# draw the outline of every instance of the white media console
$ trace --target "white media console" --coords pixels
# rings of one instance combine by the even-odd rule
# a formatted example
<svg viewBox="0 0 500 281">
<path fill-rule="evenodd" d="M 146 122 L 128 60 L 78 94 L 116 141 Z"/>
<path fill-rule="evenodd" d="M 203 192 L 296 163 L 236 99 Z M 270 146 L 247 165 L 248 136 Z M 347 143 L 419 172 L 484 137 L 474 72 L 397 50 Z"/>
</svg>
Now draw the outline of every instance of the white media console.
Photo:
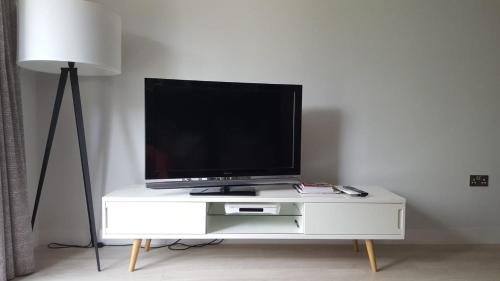
<svg viewBox="0 0 500 281">
<path fill-rule="evenodd" d="M 129 270 L 134 271 L 142 239 L 146 240 L 146 252 L 150 247 L 151 239 L 346 239 L 353 240 L 355 249 L 358 249 L 357 239 L 365 240 L 372 271 L 377 271 L 373 240 L 394 239 L 405 239 L 405 199 L 382 188 L 376 187 L 360 187 L 370 194 L 366 197 L 352 197 L 340 194 L 324 195 L 302 195 L 290 186 L 270 186 L 257 188 L 257 196 L 190 196 L 187 189 L 148 189 L 143 184 L 113 192 L 103 197 L 103 221 L 102 235 L 104 239 L 134 239 Z M 226 215 L 224 211 L 225 202 L 236 203 L 280 203 L 280 209 L 278 215 Z"/>
</svg>

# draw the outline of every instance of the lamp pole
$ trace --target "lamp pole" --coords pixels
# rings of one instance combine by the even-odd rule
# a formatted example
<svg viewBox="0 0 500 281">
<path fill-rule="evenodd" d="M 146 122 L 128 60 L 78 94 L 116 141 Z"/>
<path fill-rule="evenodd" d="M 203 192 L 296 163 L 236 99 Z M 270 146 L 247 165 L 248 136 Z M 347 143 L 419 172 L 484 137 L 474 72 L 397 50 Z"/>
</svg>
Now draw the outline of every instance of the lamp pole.
<svg viewBox="0 0 500 281">
<path fill-rule="evenodd" d="M 68 74 L 70 79 L 75 116 L 79 147 L 84 186 L 86 200 L 86 204 L 90 230 L 91 243 L 95 250 L 97 266 L 98 271 L 101 271 L 98 247 L 98 242 L 96 232 L 95 221 L 91 188 L 88 160 L 85 135 L 82 109 L 77 69 L 74 62 L 69 62 L 67 68 L 61 68 L 60 78 L 51 119 L 47 141 L 45 148 L 35 201 L 31 222 L 32 229 L 34 226 L 40 199 L 47 168 L 52 146 L 61 106 Z"/>
</svg>

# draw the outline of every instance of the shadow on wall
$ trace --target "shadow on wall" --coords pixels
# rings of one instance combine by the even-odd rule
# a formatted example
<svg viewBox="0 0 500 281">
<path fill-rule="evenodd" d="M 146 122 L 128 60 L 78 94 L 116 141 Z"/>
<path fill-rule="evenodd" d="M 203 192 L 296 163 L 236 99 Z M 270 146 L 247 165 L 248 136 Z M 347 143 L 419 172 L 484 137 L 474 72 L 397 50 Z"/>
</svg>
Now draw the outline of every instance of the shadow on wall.
<svg viewBox="0 0 500 281">
<path fill-rule="evenodd" d="M 114 79 L 114 77 L 100 77 L 97 84 L 93 87 L 92 91 L 86 89 L 88 96 L 85 107 L 89 110 L 86 117 L 91 120 L 87 128 L 91 133 L 92 138 L 88 145 L 88 150 L 94 160 L 89 165 L 92 184 L 93 194 L 98 194 L 94 201 L 96 207 L 100 206 L 100 199 L 103 194 L 108 166 L 108 162 L 110 141 L 111 119 L 111 114 L 112 102 L 110 94 L 106 85 L 109 79 Z M 97 79 L 94 77 L 90 78 L 84 78 L 85 80 L 90 79 Z M 89 80 L 88 83 L 91 84 L 94 80 Z"/>
<path fill-rule="evenodd" d="M 147 76 L 164 75 L 168 73 L 174 73 L 175 69 L 172 68 L 174 59 L 170 51 L 169 46 L 166 46 L 163 42 L 152 40 L 148 38 L 134 34 L 124 32 L 122 40 L 123 44 L 122 51 L 122 76 L 139 75 L 141 80 Z"/>
<path fill-rule="evenodd" d="M 99 230 L 101 211 L 100 198 L 117 187 L 143 182 L 144 180 L 144 78 L 152 76 L 165 76 L 170 67 L 168 49 L 164 44 L 134 34 L 124 33 L 122 39 L 122 73 L 116 76 L 83 78 L 85 85 L 85 118 L 90 121 L 86 126 L 91 137 L 88 143 L 89 156 L 93 156 L 90 164 L 96 222 Z"/>
<path fill-rule="evenodd" d="M 407 200 L 406 207 L 406 234 L 405 240 L 410 243 L 422 241 L 433 243 L 433 242 L 442 243 L 463 243 L 468 241 L 467 237 L 458 232 L 454 229 L 447 229 L 445 225 L 417 208 L 411 201 Z"/>
<path fill-rule="evenodd" d="M 339 183 L 339 143 L 341 128 L 341 116 L 339 111 L 330 109 L 305 109 L 302 114 L 302 170 L 301 174 L 304 181 L 327 181 L 333 183 Z"/>
<path fill-rule="evenodd" d="M 103 188 L 103 194 L 111 191 L 114 186 L 118 186 L 138 183 L 144 181 L 144 77 L 166 76 L 167 72 L 172 71 L 168 49 L 163 43 L 129 33 L 123 33 L 122 64 L 122 74 L 111 78 L 107 80 L 107 87 L 100 104 L 101 109 L 102 123 L 99 124 L 100 136 L 98 147 L 102 147 L 99 157 L 100 167 L 102 167 L 101 176 L 99 183 Z M 117 175 L 113 173 L 112 166 L 118 163 L 124 174 Z"/>
<path fill-rule="evenodd" d="M 340 141 L 342 137 L 342 120 L 340 111 L 332 109 L 304 109 L 302 115 L 302 177 L 304 181 L 327 181 L 333 183 L 342 183 L 340 176 L 341 164 L 339 159 L 341 146 Z M 406 242 L 413 243 L 421 241 L 435 242 L 460 243 L 467 240 L 467 237 L 453 229 L 447 229 L 445 224 L 435 219 L 423 210 L 420 209 L 408 199 L 406 210 Z M 407 198 L 411 198 L 410 194 L 396 193 Z"/>
</svg>

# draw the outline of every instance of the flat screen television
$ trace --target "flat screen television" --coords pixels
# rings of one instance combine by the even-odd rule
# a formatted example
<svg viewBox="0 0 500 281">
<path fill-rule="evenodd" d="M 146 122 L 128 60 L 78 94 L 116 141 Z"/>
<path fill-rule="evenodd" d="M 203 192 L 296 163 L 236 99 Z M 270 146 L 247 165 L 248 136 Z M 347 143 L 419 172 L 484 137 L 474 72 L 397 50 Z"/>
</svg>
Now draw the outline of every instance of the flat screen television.
<svg viewBox="0 0 500 281">
<path fill-rule="evenodd" d="M 146 183 L 149 188 L 177 188 L 200 187 L 205 189 L 195 194 L 213 194 L 213 190 L 206 187 L 225 187 L 216 191 L 234 195 L 252 195 L 249 190 L 229 190 L 227 186 L 240 186 L 271 183 L 285 183 L 295 180 L 300 173 L 301 143 L 301 107 L 302 85 L 247 83 L 200 81 L 145 78 Z"/>
</svg>

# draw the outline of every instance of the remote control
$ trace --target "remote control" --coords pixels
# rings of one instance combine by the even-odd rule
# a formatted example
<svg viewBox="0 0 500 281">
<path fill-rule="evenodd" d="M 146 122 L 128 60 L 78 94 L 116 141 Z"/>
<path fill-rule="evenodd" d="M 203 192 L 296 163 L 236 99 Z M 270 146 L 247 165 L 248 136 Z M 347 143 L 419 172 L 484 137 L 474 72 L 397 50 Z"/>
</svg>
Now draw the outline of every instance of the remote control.
<svg viewBox="0 0 500 281">
<path fill-rule="evenodd" d="M 336 186 L 336 188 L 344 193 L 345 193 L 352 196 L 362 197 L 366 197 L 368 194 L 367 192 L 363 191 L 351 186 Z"/>
</svg>

